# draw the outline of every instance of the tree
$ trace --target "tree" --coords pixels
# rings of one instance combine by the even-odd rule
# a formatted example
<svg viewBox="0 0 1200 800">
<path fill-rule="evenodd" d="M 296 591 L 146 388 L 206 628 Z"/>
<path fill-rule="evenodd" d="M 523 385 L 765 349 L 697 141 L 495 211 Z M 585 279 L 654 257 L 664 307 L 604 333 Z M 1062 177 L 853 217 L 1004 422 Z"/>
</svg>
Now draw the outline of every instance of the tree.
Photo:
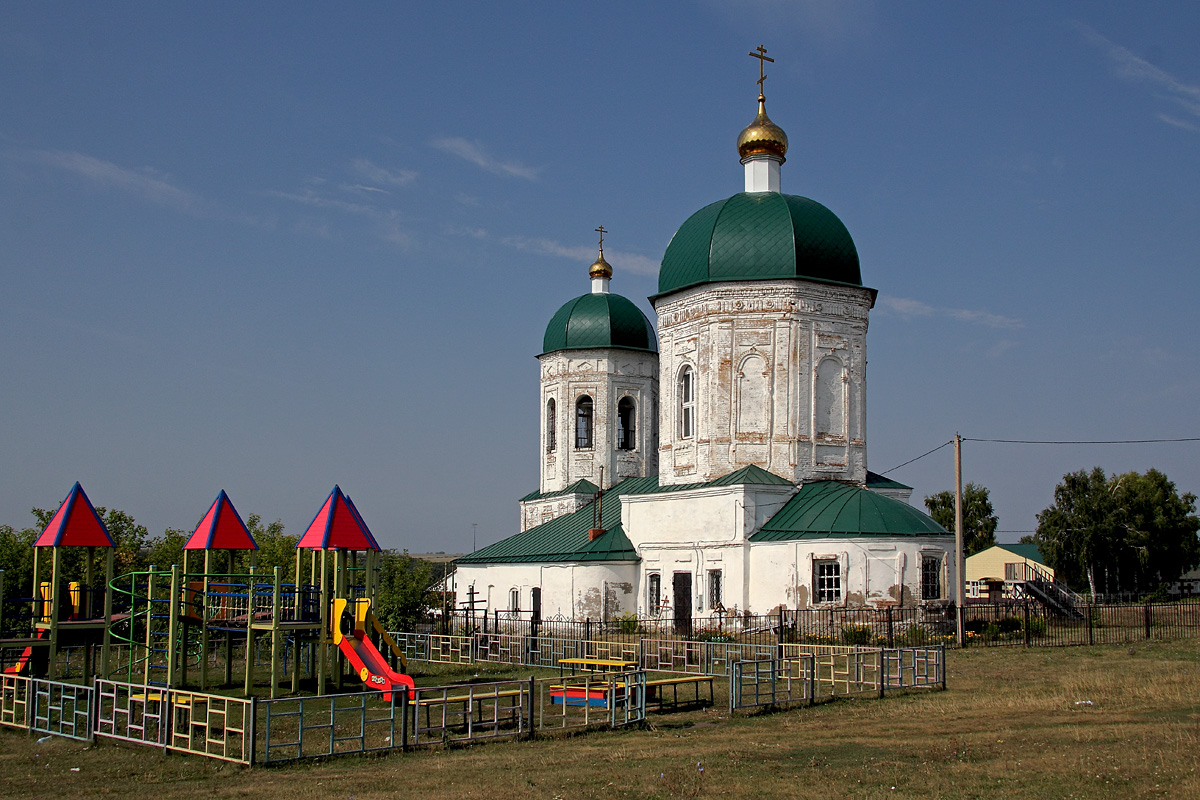
<svg viewBox="0 0 1200 800">
<path fill-rule="evenodd" d="M 1200 562 L 1200 520 L 1195 515 L 1196 496 L 1191 493 L 1179 494 L 1174 484 L 1162 473 L 1151 468 L 1145 475 L 1134 472 L 1108 477 L 1099 466 L 1089 472 L 1081 471 L 1067 474 L 1055 488 L 1053 504 L 1038 514 L 1038 528 L 1034 540 L 1059 578 L 1079 587 L 1086 585 L 1092 593 L 1144 592 L 1172 582 Z"/>
<path fill-rule="evenodd" d="M 376 607 L 377 616 L 388 630 L 413 630 L 414 623 L 428 616 L 432 598 L 433 568 L 430 562 L 412 558 L 406 551 L 399 554 L 393 551 L 386 551 L 381 554 L 382 560 Z"/>
<path fill-rule="evenodd" d="M 998 526 L 998 519 L 991 504 L 989 490 L 985 487 L 971 482 L 963 487 L 963 535 L 965 556 L 972 555 L 996 544 L 995 533 Z M 951 491 L 943 491 L 926 497 L 924 501 L 931 517 L 947 530 L 955 531 L 955 493 Z"/>
</svg>

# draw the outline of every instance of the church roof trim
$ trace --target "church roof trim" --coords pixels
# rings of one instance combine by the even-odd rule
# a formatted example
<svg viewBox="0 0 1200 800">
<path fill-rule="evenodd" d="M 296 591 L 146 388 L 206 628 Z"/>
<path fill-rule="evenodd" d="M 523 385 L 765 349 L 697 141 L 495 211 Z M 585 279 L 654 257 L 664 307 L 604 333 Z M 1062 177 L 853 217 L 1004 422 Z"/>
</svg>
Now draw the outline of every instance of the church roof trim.
<svg viewBox="0 0 1200 800">
<path fill-rule="evenodd" d="M 953 535 L 927 515 L 906 503 L 866 489 L 837 481 L 819 481 L 806 484 L 748 540 L 752 543 L 827 538 L 949 536 Z"/>
<path fill-rule="evenodd" d="M 560 490 L 544 493 L 539 490 L 536 490 L 522 497 L 519 502 L 526 502 L 553 498 L 573 494 L 582 494 L 593 495 L 598 491 L 598 487 L 586 479 L 581 479 Z"/>
<path fill-rule="evenodd" d="M 904 484 L 874 472 L 867 471 L 865 483 L 868 489 L 897 489 L 912 490 L 913 487 Z"/>
<path fill-rule="evenodd" d="M 640 557 L 622 529 L 620 497 L 678 492 L 716 486 L 751 485 L 791 485 L 789 481 L 755 465 L 750 465 L 713 481 L 661 486 L 657 476 L 627 478 L 603 493 L 601 526 L 606 532 L 594 540 L 588 541 L 588 532 L 593 526 L 595 497 L 575 512 L 562 515 L 455 560 L 459 564 L 528 563 L 603 561 L 614 562 L 638 562 Z"/>
</svg>

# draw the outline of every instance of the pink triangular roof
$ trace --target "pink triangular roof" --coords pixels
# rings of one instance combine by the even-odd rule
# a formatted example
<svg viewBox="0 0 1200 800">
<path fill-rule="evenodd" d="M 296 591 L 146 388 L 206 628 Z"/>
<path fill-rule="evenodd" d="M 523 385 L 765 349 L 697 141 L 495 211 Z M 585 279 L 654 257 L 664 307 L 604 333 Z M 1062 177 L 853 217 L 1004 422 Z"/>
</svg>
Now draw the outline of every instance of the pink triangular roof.
<svg viewBox="0 0 1200 800">
<path fill-rule="evenodd" d="M 58 546 L 81 546 L 114 547 L 114 544 L 104 524 L 80 484 L 76 482 L 45 529 L 35 542 L 35 547 Z"/>
<path fill-rule="evenodd" d="M 297 544 L 298 548 L 319 549 L 379 550 L 379 546 L 349 498 L 335 485 L 331 493 Z"/>
<path fill-rule="evenodd" d="M 208 511 L 185 545 L 184 550 L 256 550 L 257 546 L 246 526 L 224 490 L 221 490 Z"/>
</svg>

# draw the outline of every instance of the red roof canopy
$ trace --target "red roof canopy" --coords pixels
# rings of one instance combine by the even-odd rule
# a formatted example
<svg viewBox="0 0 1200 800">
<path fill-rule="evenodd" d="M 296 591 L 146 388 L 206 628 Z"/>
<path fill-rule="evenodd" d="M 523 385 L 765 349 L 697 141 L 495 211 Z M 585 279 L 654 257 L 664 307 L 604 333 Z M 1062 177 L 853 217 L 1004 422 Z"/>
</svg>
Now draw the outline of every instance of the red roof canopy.
<svg viewBox="0 0 1200 800">
<path fill-rule="evenodd" d="M 297 547 L 312 549 L 344 549 L 360 551 L 368 550 L 377 551 L 381 549 L 351 500 L 336 484 L 331 493 L 312 522 L 298 542 Z"/>
<path fill-rule="evenodd" d="M 184 546 L 184 550 L 256 550 L 257 546 L 246 526 L 224 490 L 221 490 L 203 519 Z"/>
<path fill-rule="evenodd" d="M 34 547 L 59 546 L 81 546 L 114 547 L 114 544 L 104 524 L 80 484 L 76 482 L 45 529 L 35 542 Z"/>
</svg>

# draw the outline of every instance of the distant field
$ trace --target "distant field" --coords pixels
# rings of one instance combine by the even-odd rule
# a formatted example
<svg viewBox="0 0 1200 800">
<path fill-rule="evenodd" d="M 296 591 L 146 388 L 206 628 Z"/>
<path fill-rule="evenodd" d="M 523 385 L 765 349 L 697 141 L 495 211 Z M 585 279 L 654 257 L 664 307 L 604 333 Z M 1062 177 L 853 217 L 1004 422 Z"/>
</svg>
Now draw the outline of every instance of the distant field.
<svg viewBox="0 0 1200 800">
<path fill-rule="evenodd" d="M 1200 642 L 1193 640 L 1126 647 L 978 649 L 948 652 L 948 691 L 836 702 L 782 713 L 732 718 L 722 710 L 652 717 L 647 729 L 366 759 L 352 758 L 299 767 L 245 769 L 189 757 L 163 755 L 151 749 L 105 743 L 92 747 L 59 739 L 42 742 L 15 731 L 0 729 L 0 797 L 257 798 L 308 800 L 399 798 L 673 798 L 735 797 L 890 798 L 1200 798 Z"/>
</svg>

